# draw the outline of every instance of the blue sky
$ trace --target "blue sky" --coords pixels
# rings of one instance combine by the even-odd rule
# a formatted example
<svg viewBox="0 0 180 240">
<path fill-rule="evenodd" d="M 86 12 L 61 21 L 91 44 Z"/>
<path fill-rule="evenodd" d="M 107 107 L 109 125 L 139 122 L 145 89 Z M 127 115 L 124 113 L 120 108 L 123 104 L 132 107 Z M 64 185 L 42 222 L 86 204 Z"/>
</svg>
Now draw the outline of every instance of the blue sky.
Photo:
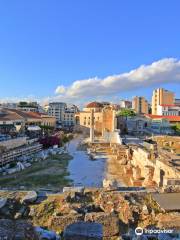
<svg viewBox="0 0 180 240">
<path fill-rule="evenodd" d="M 71 89 L 72 84 L 78 80 L 84 80 L 95 77 L 102 79 L 117 74 L 127 73 L 143 64 L 149 65 L 162 59 L 173 58 L 180 60 L 180 13 L 179 15 L 180 4 L 180 0 L 153 0 L 149 1 L 139 0 L 33 0 L 29 1 L 19 0 L 7 0 L 5 1 L 0 1 L 0 99 L 13 98 L 22 98 L 30 96 L 41 99 L 48 97 L 51 99 L 56 98 L 55 91 L 58 86 L 63 86 L 64 91 Z M 180 79 L 171 80 L 171 75 L 168 75 L 168 80 L 149 83 L 141 86 L 135 84 L 132 89 L 127 87 L 109 93 L 106 91 L 104 95 L 97 94 L 99 99 L 107 99 L 127 97 L 128 98 L 134 95 L 144 95 L 149 99 L 154 87 L 165 87 L 175 92 L 178 97 Z M 85 91 L 80 94 L 74 91 L 73 94 L 77 94 L 74 98 L 83 100 L 83 94 L 86 95 Z M 96 97 L 89 95 L 88 99 L 93 99 Z M 71 95 L 72 90 L 68 95 L 65 95 L 66 99 Z M 70 102 L 75 100 L 70 97 Z M 63 99 L 62 93 L 59 99 Z M 180 68 L 178 64 L 178 70 L 178 74 Z"/>
</svg>

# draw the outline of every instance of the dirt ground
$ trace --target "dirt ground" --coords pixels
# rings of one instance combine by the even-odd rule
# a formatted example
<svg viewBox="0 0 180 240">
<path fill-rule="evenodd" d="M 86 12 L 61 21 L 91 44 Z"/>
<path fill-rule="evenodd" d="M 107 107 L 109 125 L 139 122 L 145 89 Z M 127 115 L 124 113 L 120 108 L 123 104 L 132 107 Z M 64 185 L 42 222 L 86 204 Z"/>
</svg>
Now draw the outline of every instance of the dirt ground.
<svg viewBox="0 0 180 240">
<path fill-rule="evenodd" d="M 108 155 L 107 168 L 107 174 L 111 180 L 115 180 L 120 183 L 124 186 L 132 186 L 131 182 L 130 181 L 126 175 L 125 176 L 124 170 L 124 166 L 118 163 L 112 155 Z"/>
</svg>

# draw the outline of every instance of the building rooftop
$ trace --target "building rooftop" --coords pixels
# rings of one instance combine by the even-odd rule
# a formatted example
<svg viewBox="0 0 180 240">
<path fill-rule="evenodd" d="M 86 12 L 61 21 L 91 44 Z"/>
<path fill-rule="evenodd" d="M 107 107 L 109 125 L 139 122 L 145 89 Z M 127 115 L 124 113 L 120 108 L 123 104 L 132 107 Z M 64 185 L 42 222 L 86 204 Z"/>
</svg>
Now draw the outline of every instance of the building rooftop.
<svg viewBox="0 0 180 240">
<path fill-rule="evenodd" d="M 3 109 L 2 111 L 1 109 L 0 117 L 0 121 L 8 121 L 17 120 L 21 120 L 24 118 L 15 112 L 8 110 Z"/>
<path fill-rule="evenodd" d="M 88 104 L 87 103 L 86 108 L 102 108 L 103 106 L 103 104 L 98 102 L 92 102 Z"/>
<path fill-rule="evenodd" d="M 6 121 L 17 120 L 30 119 L 28 118 L 33 119 L 41 119 L 41 114 L 36 112 L 26 112 L 21 110 L 13 109 L 7 109 L 5 108 L 1 110 L 0 119 L 0 121 Z"/>
<path fill-rule="evenodd" d="M 36 112 L 29 112 L 31 111 L 27 112 L 20 110 L 14 109 L 10 109 L 10 111 L 15 113 L 22 117 L 28 119 L 26 118 L 30 118 L 41 119 L 41 114 Z"/>
<path fill-rule="evenodd" d="M 166 119 L 172 122 L 173 120 L 175 122 L 180 121 L 180 116 L 165 116 L 159 115 L 145 114 L 146 117 L 153 119 Z"/>
<path fill-rule="evenodd" d="M 178 107 L 174 104 L 160 104 L 160 106 L 165 107 Z"/>
</svg>

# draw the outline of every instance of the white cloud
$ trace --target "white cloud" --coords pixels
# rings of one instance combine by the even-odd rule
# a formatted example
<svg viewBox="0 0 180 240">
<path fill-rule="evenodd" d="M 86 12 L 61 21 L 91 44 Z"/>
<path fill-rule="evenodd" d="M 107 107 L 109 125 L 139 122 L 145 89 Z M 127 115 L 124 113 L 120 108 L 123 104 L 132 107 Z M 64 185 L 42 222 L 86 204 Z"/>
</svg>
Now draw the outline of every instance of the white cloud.
<svg viewBox="0 0 180 240">
<path fill-rule="evenodd" d="M 143 65 L 139 67 L 128 72 L 108 76 L 104 78 L 95 77 L 87 79 L 79 80 L 74 81 L 71 85 L 66 87 L 62 85 L 57 86 L 55 93 L 56 95 L 44 97 L 43 99 L 33 98 L 42 103 L 45 103 L 53 101 L 61 101 L 69 103 L 74 103 L 78 105 L 95 99 L 96 100 L 102 99 L 105 100 L 113 100 L 115 96 L 123 92 L 130 90 L 135 90 L 139 88 L 149 87 L 152 86 L 159 87 L 163 84 L 168 83 L 180 83 L 180 61 L 174 58 L 165 58 L 148 65 Z M 8 98 L 0 100 L 0 102 L 10 101 L 16 101 L 24 99 L 29 100 L 33 97 L 28 97 L 26 98 L 22 97 L 16 98 Z"/>
<path fill-rule="evenodd" d="M 180 61 L 174 58 L 165 58 L 148 65 L 143 65 L 136 69 L 121 74 L 108 76 L 102 79 L 97 77 L 81 80 L 75 81 L 68 87 L 60 86 L 56 89 L 56 93 L 60 93 L 62 96 L 55 96 L 60 99 L 64 99 L 75 100 L 85 98 L 92 98 L 106 96 L 112 96 L 119 93 L 130 90 L 140 88 L 156 85 L 159 85 L 165 83 L 176 83 L 180 82 Z"/>
<path fill-rule="evenodd" d="M 63 85 L 61 85 L 57 87 L 55 91 L 56 94 L 64 94 L 66 89 L 65 88 Z"/>
</svg>

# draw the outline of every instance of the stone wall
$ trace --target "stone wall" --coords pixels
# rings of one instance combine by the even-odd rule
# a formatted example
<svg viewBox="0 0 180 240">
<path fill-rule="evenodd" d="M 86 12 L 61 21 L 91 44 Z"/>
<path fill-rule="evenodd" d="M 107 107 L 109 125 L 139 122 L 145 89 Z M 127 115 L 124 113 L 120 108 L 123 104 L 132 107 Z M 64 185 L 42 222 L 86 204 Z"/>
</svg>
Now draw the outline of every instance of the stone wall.
<svg viewBox="0 0 180 240">
<path fill-rule="evenodd" d="M 5 141 L 0 142 L 0 146 L 2 146 L 6 148 L 8 150 L 12 149 L 25 145 L 27 142 L 26 137 L 19 137 L 21 138 L 17 138 Z"/>
<path fill-rule="evenodd" d="M 136 167 L 138 166 L 141 170 L 141 176 L 145 179 L 143 184 L 148 185 L 148 181 L 155 181 L 158 186 L 162 187 L 166 185 L 168 181 L 168 179 L 180 179 L 180 174 L 177 170 L 176 168 L 169 164 L 168 163 L 168 159 L 162 159 L 159 157 L 152 159 L 151 152 L 146 150 L 139 147 L 135 147 L 134 149 L 133 147 L 133 151 L 132 162 L 131 160 L 132 165 Z M 150 178 L 151 175 L 151 180 Z"/>
<path fill-rule="evenodd" d="M 174 152 L 180 153 L 180 137 L 170 136 L 155 136 L 154 138 L 153 136 L 153 141 L 154 139 L 157 143 L 157 144 L 159 147 L 170 148 L 174 150 L 176 151 Z"/>
</svg>

